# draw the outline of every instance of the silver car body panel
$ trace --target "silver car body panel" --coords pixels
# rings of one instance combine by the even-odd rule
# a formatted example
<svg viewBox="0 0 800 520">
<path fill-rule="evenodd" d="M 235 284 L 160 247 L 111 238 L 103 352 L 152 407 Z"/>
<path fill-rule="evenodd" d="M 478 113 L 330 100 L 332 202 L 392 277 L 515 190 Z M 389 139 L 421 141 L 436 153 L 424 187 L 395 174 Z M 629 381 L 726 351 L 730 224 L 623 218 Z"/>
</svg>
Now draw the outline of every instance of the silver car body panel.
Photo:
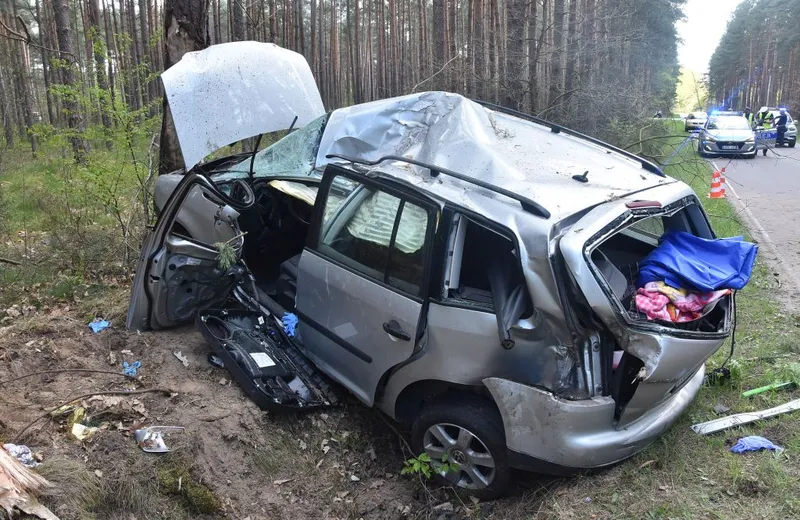
<svg viewBox="0 0 800 520">
<path fill-rule="evenodd" d="M 344 385 L 368 406 L 372 406 L 379 381 L 388 370 L 409 358 L 414 350 L 422 303 L 335 264 L 313 252 L 305 250 L 300 259 L 296 301 L 297 313 L 301 318 L 299 329 L 304 345 L 304 351 L 317 367 Z M 411 340 L 404 341 L 389 335 L 381 326 L 394 319 L 401 329 L 411 336 Z"/>
<path fill-rule="evenodd" d="M 538 388 L 499 378 L 487 378 L 484 382 L 500 411 L 503 420 L 507 447 L 512 450 L 561 466 L 576 468 L 594 468 L 613 464 L 631 456 L 645 448 L 666 431 L 689 405 L 703 384 L 705 369 L 703 365 L 669 399 L 649 409 L 646 414 L 623 426 L 613 427 L 614 408 L 615 403 L 609 396 L 576 401 L 561 399 Z"/>
<path fill-rule="evenodd" d="M 302 55 L 270 43 L 249 41 L 218 44 L 203 50 L 185 53 L 180 61 L 162 73 L 161 76 L 187 171 L 200 162 L 203 158 L 227 145 L 258 134 L 288 129 L 297 116 L 296 126 L 303 126 L 325 113 L 318 89 L 308 64 Z"/>
<path fill-rule="evenodd" d="M 511 330 L 515 345 L 511 350 L 502 349 L 498 336 L 498 327 L 495 313 L 432 302 L 429 306 L 426 335 L 418 353 L 409 362 L 396 369 L 388 381 L 379 405 L 383 411 L 393 418 L 397 417 L 397 400 L 403 390 L 420 381 L 440 381 L 468 386 L 481 386 L 487 374 L 560 391 L 577 364 L 571 354 L 571 341 L 566 330 L 537 310 L 533 317 L 520 322 Z"/>
</svg>

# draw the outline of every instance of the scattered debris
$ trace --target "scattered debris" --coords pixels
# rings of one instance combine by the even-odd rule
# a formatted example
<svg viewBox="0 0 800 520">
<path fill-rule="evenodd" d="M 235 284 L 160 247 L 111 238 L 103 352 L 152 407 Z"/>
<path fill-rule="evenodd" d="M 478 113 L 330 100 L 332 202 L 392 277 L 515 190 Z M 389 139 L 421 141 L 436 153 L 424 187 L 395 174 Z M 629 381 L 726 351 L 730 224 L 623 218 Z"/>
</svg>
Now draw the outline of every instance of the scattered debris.
<svg viewBox="0 0 800 520">
<path fill-rule="evenodd" d="M 299 446 L 301 450 L 306 450 L 307 448 L 308 447 L 306 442 L 302 440 L 299 440 Z"/>
<path fill-rule="evenodd" d="M 163 434 L 174 433 L 181 433 L 185 431 L 185 427 L 173 426 L 153 426 L 135 430 L 134 437 L 137 443 L 142 450 L 149 453 L 165 453 L 170 451 L 163 438 Z"/>
<path fill-rule="evenodd" d="M 213 366 L 217 368 L 224 368 L 224 361 L 220 357 L 213 353 L 209 353 L 207 358 L 209 363 Z"/>
<path fill-rule="evenodd" d="M 639 469 L 643 469 L 648 467 L 656 463 L 657 462 L 655 459 L 651 459 L 646 461 L 639 466 Z"/>
<path fill-rule="evenodd" d="M 133 355 L 133 353 L 131 350 L 127 349 L 124 349 L 119 352 L 123 355 Z"/>
<path fill-rule="evenodd" d="M 32 468 L 40 465 L 35 456 L 28 446 L 24 445 L 18 445 L 9 443 L 2 446 L 8 453 L 14 457 L 23 465 L 28 468 Z"/>
<path fill-rule="evenodd" d="M 727 413 L 731 410 L 731 408 L 721 404 L 715 404 L 713 408 L 714 413 L 721 415 Z"/>
<path fill-rule="evenodd" d="M 92 331 L 96 334 L 110 327 L 111 323 L 108 321 L 100 318 L 96 318 L 88 324 Z"/>
<path fill-rule="evenodd" d="M 110 366 L 115 366 L 117 363 L 117 357 L 115 352 L 113 351 L 109 351 L 108 356 L 108 362 Z"/>
<path fill-rule="evenodd" d="M 187 357 L 180 351 L 174 351 L 173 354 L 183 365 L 184 367 L 188 368 L 189 366 L 189 362 Z"/>
<path fill-rule="evenodd" d="M 286 479 L 279 479 L 274 481 L 273 484 L 276 485 L 281 485 L 285 484 L 294 480 L 294 478 L 288 478 Z"/>
<path fill-rule="evenodd" d="M 141 362 L 138 360 L 132 363 L 128 363 L 127 361 L 123 362 L 123 368 L 122 373 L 126 375 L 132 376 L 136 376 L 138 370 L 141 366 Z"/>
<path fill-rule="evenodd" d="M 298 323 L 298 319 L 296 315 L 292 313 L 286 312 L 281 319 L 283 324 L 284 332 L 290 337 L 294 337 L 296 334 L 296 328 Z"/>
<path fill-rule="evenodd" d="M 353 482 L 359 482 L 360 480 L 360 478 L 354 474 L 350 476 L 350 481 Z"/>
<path fill-rule="evenodd" d="M 750 397 L 771 391 L 790 389 L 796 388 L 800 379 L 800 363 L 790 363 L 786 368 L 786 381 L 778 381 L 771 384 L 743 392 L 742 397 Z"/>
<path fill-rule="evenodd" d="M 100 469 L 94 471 L 95 476 L 99 477 L 97 478 L 101 478 L 103 477 L 103 473 Z"/>
<path fill-rule="evenodd" d="M 748 436 L 746 437 L 740 438 L 736 444 L 730 448 L 730 451 L 734 453 L 741 454 L 745 452 L 767 450 L 781 452 L 785 449 L 760 436 Z"/>
<path fill-rule="evenodd" d="M 706 435 L 718 432 L 726 429 L 730 427 L 742 425 L 798 410 L 800 410 L 800 398 L 769 409 L 753 412 L 747 412 L 736 414 L 706 422 L 696 424 L 691 426 L 692 430 L 702 435 Z"/>
<path fill-rule="evenodd" d="M 219 380 L 219 384 L 223 386 L 228 385 L 229 383 L 229 382 L 226 378 L 222 378 Z"/>
<path fill-rule="evenodd" d="M 15 458 L 4 450 L 0 450 L 0 511 L 5 511 L 9 516 L 13 516 L 17 510 L 44 520 L 60 520 L 48 509 L 39 503 L 35 495 L 44 489 L 52 486 L 46 479 L 26 467 Z"/>
<path fill-rule="evenodd" d="M 72 437 L 80 441 L 84 441 L 88 440 L 95 435 L 99 428 L 95 427 L 88 427 L 80 423 L 74 423 L 70 431 Z"/>
<path fill-rule="evenodd" d="M 439 504 L 433 507 L 433 511 L 440 512 L 453 512 L 454 510 L 452 503 L 448 501 L 441 504 Z"/>
<path fill-rule="evenodd" d="M 591 497 L 587 497 L 589 496 L 585 497 L 583 501 L 587 504 L 590 504 L 592 501 Z"/>
</svg>

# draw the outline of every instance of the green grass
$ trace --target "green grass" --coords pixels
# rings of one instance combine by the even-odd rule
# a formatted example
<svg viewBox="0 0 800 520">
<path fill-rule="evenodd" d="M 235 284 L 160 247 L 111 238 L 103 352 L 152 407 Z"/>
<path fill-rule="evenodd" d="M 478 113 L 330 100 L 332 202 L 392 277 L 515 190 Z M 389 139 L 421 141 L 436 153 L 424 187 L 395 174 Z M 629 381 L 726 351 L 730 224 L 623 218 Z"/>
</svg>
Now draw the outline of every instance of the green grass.
<svg viewBox="0 0 800 520">
<path fill-rule="evenodd" d="M 765 385 L 786 374 L 786 364 L 800 357 L 800 321 L 780 305 L 776 297 L 776 282 L 769 267 L 758 259 L 751 283 L 737 295 L 736 367 L 735 378 L 722 386 L 704 386 L 688 411 L 669 431 L 644 452 L 614 468 L 589 476 L 560 482 L 527 494 L 522 500 L 504 503 L 499 512 L 501 517 L 559 518 L 710 519 L 800 518 L 800 411 L 702 437 L 689 429 L 692 424 L 717 418 L 711 409 L 717 404 L 728 406 L 732 413 L 765 409 L 800 397 L 800 391 L 783 391 L 744 399 L 740 394 L 745 390 Z M 688 183 L 698 194 L 718 236 L 749 236 L 729 201 L 707 199 L 711 178 L 710 165 L 698 157 L 690 144 L 664 168 L 667 174 Z M 729 452 L 729 445 L 745 435 L 761 435 L 786 448 L 785 454 L 757 453 L 738 455 Z M 707 363 L 709 369 L 720 366 L 730 351 L 730 339 Z M 684 134 L 679 122 L 665 121 L 662 135 Z M 667 146 L 659 142 L 661 150 L 675 148 L 685 138 L 670 138 Z"/>
</svg>

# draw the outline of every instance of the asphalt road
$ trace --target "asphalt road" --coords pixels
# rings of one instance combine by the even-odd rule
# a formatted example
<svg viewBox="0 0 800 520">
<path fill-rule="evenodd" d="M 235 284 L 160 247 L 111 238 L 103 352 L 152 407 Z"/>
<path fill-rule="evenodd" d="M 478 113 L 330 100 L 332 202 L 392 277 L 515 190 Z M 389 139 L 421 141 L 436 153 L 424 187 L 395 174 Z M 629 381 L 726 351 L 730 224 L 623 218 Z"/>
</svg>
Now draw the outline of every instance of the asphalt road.
<svg viewBox="0 0 800 520">
<path fill-rule="evenodd" d="M 768 151 L 766 158 L 759 153 L 755 159 L 738 159 L 716 158 L 712 162 L 725 170 L 727 196 L 739 207 L 740 213 L 761 245 L 761 253 L 769 259 L 773 265 L 786 271 L 785 275 L 794 283 L 796 290 L 800 290 L 800 146 L 793 148 L 783 147 Z"/>
</svg>

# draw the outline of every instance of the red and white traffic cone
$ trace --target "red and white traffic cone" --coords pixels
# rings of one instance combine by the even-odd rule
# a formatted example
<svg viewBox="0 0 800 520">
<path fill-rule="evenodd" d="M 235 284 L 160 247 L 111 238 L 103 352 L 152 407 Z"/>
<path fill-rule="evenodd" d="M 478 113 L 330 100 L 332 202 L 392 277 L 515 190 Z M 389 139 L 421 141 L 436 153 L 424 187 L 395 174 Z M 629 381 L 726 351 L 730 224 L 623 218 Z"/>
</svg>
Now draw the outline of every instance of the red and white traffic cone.
<svg viewBox="0 0 800 520">
<path fill-rule="evenodd" d="M 722 199 L 726 198 L 725 194 L 725 190 L 723 186 L 725 179 L 720 170 L 718 170 L 713 173 L 711 185 L 711 191 L 708 197 L 712 199 Z"/>
</svg>

